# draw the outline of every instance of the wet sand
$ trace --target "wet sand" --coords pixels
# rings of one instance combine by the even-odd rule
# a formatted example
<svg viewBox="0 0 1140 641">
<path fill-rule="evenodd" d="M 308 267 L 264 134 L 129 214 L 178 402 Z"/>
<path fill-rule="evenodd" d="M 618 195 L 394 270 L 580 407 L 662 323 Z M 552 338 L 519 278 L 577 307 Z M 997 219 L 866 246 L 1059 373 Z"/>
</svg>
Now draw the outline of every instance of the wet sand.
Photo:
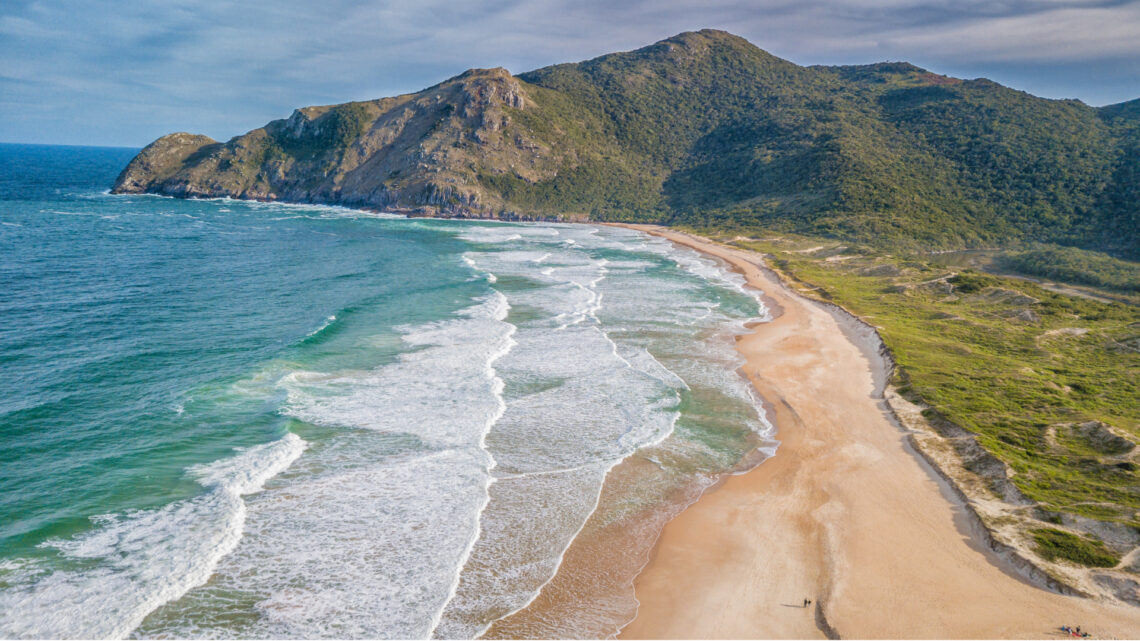
<svg viewBox="0 0 1140 641">
<path fill-rule="evenodd" d="M 764 268 L 760 256 L 661 228 L 632 226 L 725 260 L 765 293 L 778 316 L 739 339 L 738 348 L 746 360 L 744 371 L 768 403 L 781 443 L 775 456 L 747 474 L 732 477 L 665 525 L 651 562 L 635 581 L 638 615 L 621 633 L 622 638 L 818 638 L 835 635 L 859 638 L 1062 638 L 1058 625 L 1078 625 L 1100 637 L 1140 637 L 1140 609 L 1056 594 L 1028 582 L 980 542 L 955 494 L 907 445 L 903 433 L 884 412 L 880 392 L 883 364 L 860 338 L 860 323 L 792 292 Z M 803 608 L 805 597 L 815 602 Z"/>
</svg>

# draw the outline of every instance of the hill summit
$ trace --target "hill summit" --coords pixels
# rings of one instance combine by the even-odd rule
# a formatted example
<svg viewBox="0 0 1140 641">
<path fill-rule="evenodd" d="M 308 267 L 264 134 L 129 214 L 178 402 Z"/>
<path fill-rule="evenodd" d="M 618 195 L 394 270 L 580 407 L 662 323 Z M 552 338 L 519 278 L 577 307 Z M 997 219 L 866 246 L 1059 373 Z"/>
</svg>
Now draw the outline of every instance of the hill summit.
<svg viewBox="0 0 1140 641">
<path fill-rule="evenodd" d="M 873 244 L 934 249 L 999 246 L 1022 241 L 1054 242 L 1140 256 L 1140 100 L 1097 109 L 1073 100 L 1046 100 L 983 79 L 965 80 L 939 75 L 906 63 L 804 67 L 776 57 L 729 33 L 706 30 L 684 33 L 637 50 L 512 75 L 504 69 L 473 69 L 418 93 L 331 106 L 308 107 L 224 143 L 183 132 L 164 136 L 142 150 L 115 181 L 115 193 L 156 193 L 182 197 L 230 197 L 348 205 L 433 215 L 534 219 L 653 221 L 746 230 L 764 228 L 826 235 Z"/>
</svg>

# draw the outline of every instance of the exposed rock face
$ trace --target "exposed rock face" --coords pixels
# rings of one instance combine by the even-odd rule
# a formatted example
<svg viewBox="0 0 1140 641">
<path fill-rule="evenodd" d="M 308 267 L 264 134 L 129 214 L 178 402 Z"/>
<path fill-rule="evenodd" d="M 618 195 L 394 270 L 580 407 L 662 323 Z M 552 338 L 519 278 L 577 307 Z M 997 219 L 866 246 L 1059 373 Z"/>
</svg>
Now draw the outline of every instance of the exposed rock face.
<svg viewBox="0 0 1140 641">
<path fill-rule="evenodd" d="M 522 82 L 501 68 L 486 70 L 474 69 L 419 93 L 373 101 L 297 109 L 290 116 L 220 144 L 206 137 L 180 133 L 163 137 L 147 147 L 126 168 L 113 187 L 115 193 L 160 193 L 180 197 L 230 197 L 299 202 L 322 202 L 429 213 L 520 219 L 536 216 L 533 212 L 519 212 L 478 184 L 479 173 L 509 174 L 531 182 L 555 175 L 563 160 L 561 152 L 513 124 L 511 115 L 532 106 Z"/>
<path fill-rule="evenodd" d="M 1136 444 L 1126 435 L 1107 424 L 1100 421 L 1089 421 L 1077 425 L 1072 428 L 1075 435 L 1081 439 L 1086 446 L 1102 455 L 1113 456 L 1126 456 L 1136 448 Z"/>
</svg>

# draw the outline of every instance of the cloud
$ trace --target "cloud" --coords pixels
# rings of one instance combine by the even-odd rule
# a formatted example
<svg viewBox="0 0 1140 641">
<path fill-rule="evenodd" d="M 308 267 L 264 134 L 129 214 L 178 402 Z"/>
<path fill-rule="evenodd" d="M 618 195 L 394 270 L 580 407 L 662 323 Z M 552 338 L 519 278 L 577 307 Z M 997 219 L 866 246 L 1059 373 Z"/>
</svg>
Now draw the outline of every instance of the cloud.
<svg viewBox="0 0 1140 641">
<path fill-rule="evenodd" d="M 925 50 L 972 60 L 1015 61 L 1040 61 L 1045 62 L 1087 60 L 1140 55 L 1140 5 L 1117 7 L 1060 8 L 1027 15 L 1015 15 L 986 20 L 976 20 L 934 33 L 916 29 L 889 35 L 895 48 Z"/>
<path fill-rule="evenodd" d="M 504 66 L 516 73 L 541 66 L 639 47 L 681 31 L 713 26 L 739 34 L 775 54 L 802 64 L 847 64 L 906 59 L 940 72 L 991 76 L 1006 84 L 1048 96 L 1075 96 L 1100 104 L 1140 96 L 1140 0 L 634 0 L 616 3 L 611 0 L 357 1 L 250 0 L 239 4 L 217 0 L 144 0 L 128 3 L 91 0 L 7 1 L 0 9 L 0 140 L 141 144 L 167 131 L 191 129 L 223 139 L 287 114 L 296 106 L 369 98 L 416 90 L 472 67 Z"/>
</svg>

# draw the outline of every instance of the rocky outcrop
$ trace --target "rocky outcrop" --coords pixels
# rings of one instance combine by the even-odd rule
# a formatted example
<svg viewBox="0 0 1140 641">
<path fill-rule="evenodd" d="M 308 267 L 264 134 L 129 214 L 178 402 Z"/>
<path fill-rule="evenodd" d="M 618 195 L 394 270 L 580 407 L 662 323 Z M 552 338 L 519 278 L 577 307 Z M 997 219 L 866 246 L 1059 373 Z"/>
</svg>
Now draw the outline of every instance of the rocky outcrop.
<svg viewBox="0 0 1140 641">
<path fill-rule="evenodd" d="M 140 193 L 150 191 L 152 186 L 169 178 L 185 166 L 195 155 L 199 155 L 202 150 L 217 145 L 216 141 L 206 136 L 180 132 L 161 137 L 143 149 L 118 176 L 113 189 L 114 193 Z"/>
<path fill-rule="evenodd" d="M 528 183 L 554 176 L 567 163 L 556 146 L 515 125 L 512 115 L 535 106 L 522 82 L 503 69 L 472 69 L 452 79 L 418 93 L 372 101 L 296 109 L 290 116 L 220 144 L 206 137 L 180 133 L 161 138 L 142 150 L 112 187 L 115 193 L 157 193 L 179 197 L 229 197 L 336 204 L 452 216 L 564 219 L 585 217 L 571 212 L 560 214 L 521 210 L 479 182 L 480 175 L 508 175 Z"/>
</svg>

